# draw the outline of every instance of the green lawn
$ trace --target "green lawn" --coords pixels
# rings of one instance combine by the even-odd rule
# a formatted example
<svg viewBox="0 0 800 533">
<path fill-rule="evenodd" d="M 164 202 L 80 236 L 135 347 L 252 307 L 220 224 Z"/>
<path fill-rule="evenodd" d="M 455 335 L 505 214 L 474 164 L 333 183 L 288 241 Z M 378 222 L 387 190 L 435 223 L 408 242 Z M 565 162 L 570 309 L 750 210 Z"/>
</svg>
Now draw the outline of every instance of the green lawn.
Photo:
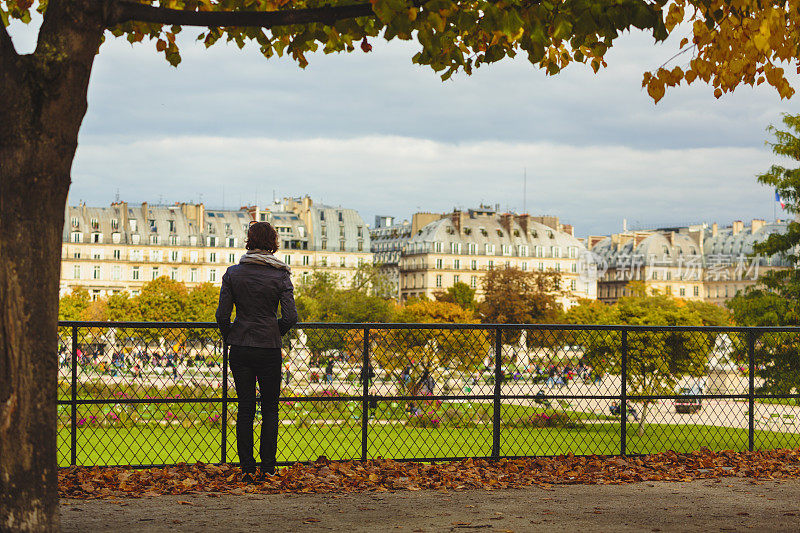
<svg viewBox="0 0 800 533">
<path fill-rule="evenodd" d="M 185 462 L 220 462 L 221 427 L 141 426 L 133 427 L 91 426 L 78 429 L 78 464 L 151 464 Z M 404 458 L 490 455 L 492 441 L 491 424 L 472 428 L 420 428 L 370 422 L 368 457 Z M 578 429 L 535 428 L 531 429 L 503 428 L 501 432 L 501 455 L 605 454 L 619 453 L 619 425 L 595 423 Z M 747 450 L 747 430 L 695 425 L 650 425 L 641 438 L 636 433 L 637 425 L 630 425 L 627 436 L 627 453 L 650 453 L 672 450 L 685 452 L 699 449 L 704 446 L 714 450 L 728 449 Z M 325 454 L 329 459 L 346 459 L 359 458 L 361 454 L 361 426 L 358 420 L 344 425 L 282 425 L 279 432 L 279 461 L 309 460 Z M 800 434 L 794 434 L 758 431 L 755 435 L 756 449 L 800 446 Z M 69 466 L 69 427 L 59 428 L 59 465 Z M 228 427 L 228 461 L 236 461 L 235 430 Z"/>
</svg>

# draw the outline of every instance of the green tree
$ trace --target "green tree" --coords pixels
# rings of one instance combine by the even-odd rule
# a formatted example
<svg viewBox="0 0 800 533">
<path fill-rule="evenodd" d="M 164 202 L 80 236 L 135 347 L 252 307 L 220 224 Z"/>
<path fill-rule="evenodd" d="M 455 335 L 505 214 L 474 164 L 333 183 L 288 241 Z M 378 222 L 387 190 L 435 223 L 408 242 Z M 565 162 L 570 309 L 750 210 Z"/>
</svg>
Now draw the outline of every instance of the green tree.
<svg viewBox="0 0 800 533">
<path fill-rule="evenodd" d="M 477 304 L 475 298 L 476 290 L 470 287 L 465 282 L 456 282 L 445 291 L 438 291 L 433 294 L 436 300 L 444 302 L 454 303 L 465 309 L 472 311 L 476 310 Z"/>
<path fill-rule="evenodd" d="M 79 131 L 87 106 L 87 91 L 94 60 L 107 33 L 133 43 L 148 42 L 174 66 L 181 60 L 176 35 L 186 26 L 202 27 L 199 37 L 208 47 L 218 42 L 254 43 L 265 57 L 286 54 L 304 68 L 311 52 L 371 51 L 374 38 L 416 40 L 420 46 L 412 61 L 430 67 L 446 79 L 459 70 L 469 74 L 476 68 L 524 52 L 529 62 L 554 75 L 573 62 L 587 63 L 596 71 L 605 64 L 604 56 L 622 32 L 635 27 L 649 32 L 660 41 L 683 20 L 692 25 L 694 56 L 687 70 L 662 68 L 642 80 L 652 98 L 659 100 L 666 86 L 697 79 L 712 83 L 720 94 L 743 82 L 753 85 L 765 80 L 786 97 L 793 92 L 784 75 L 772 62 L 797 62 L 798 0 L 776 6 L 748 0 L 732 5 L 721 0 L 650 2 L 646 0 L 565 0 L 561 2 L 496 2 L 489 0 L 377 0 L 368 3 L 355 0 L 262 0 L 174 0 L 157 4 L 127 0 L 0 0 L 0 162 L 0 226 L 1 286 L 16 288 L 0 294 L 2 319 L 0 365 L 5 369 L 0 375 L 0 513 L 11 518 L 8 528 L 55 529 L 58 523 L 55 448 L 55 387 L 24 387 L 35 380 L 55 384 L 57 369 L 56 354 L 61 229 Z M 28 23 L 34 8 L 44 16 L 34 53 L 17 54 L 7 28 L 13 19 Z"/>
<path fill-rule="evenodd" d="M 82 287 L 76 287 L 69 293 L 65 295 L 59 300 L 58 315 L 58 320 L 84 320 L 84 314 L 91 303 L 88 291 Z"/>
<path fill-rule="evenodd" d="M 714 345 L 716 334 L 693 331 L 688 332 L 674 331 L 653 332 L 649 331 L 630 331 L 628 335 L 627 378 L 628 394 L 633 395 L 655 395 L 674 394 L 679 381 L 686 376 L 700 377 L 705 374 L 709 355 Z M 609 324 L 655 326 L 694 326 L 703 325 L 703 315 L 698 309 L 681 300 L 664 295 L 642 295 L 641 290 L 638 295 L 621 297 L 608 314 L 596 314 L 598 320 L 607 320 Z M 621 337 L 619 331 L 595 331 L 584 339 L 584 359 L 597 373 L 622 375 Z M 642 411 L 638 429 L 639 435 L 643 435 L 650 401 L 643 401 Z"/>
</svg>

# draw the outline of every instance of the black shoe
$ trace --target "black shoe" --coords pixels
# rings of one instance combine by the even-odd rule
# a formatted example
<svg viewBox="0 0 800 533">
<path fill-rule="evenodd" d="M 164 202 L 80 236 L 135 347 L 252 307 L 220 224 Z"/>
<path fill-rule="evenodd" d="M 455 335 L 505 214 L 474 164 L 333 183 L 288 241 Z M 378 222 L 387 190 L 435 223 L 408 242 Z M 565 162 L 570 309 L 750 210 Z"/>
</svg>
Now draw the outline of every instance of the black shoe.
<svg viewBox="0 0 800 533">
<path fill-rule="evenodd" d="M 276 471 L 274 466 L 272 467 L 263 467 L 261 468 L 261 472 L 260 479 L 263 480 L 267 478 L 275 475 Z"/>
<path fill-rule="evenodd" d="M 256 482 L 254 475 L 256 473 L 254 473 L 247 472 L 242 475 L 241 481 L 247 484 L 251 484 Z"/>
</svg>

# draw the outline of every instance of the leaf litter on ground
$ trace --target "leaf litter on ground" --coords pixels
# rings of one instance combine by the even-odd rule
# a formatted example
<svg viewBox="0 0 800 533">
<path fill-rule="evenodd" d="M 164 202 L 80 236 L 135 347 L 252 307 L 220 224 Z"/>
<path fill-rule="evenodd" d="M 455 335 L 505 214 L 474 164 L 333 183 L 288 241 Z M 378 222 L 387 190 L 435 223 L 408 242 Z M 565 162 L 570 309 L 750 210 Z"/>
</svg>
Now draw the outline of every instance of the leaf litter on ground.
<svg viewBox="0 0 800 533">
<path fill-rule="evenodd" d="M 640 456 L 557 456 L 490 460 L 474 459 L 430 464 L 379 459 L 363 461 L 331 461 L 323 456 L 308 464 L 298 463 L 278 470 L 276 475 L 254 484 L 242 483 L 240 469 L 230 464 L 182 463 L 168 467 L 136 470 L 130 467 L 69 467 L 58 470 L 60 497 L 77 498 L 109 498 L 191 494 L 306 493 L 332 493 L 434 490 L 502 489 L 536 486 L 547 489 L 557 484 L 615 484 L 651 481 L 687 481 L 728 477 L 744 477 L 755 481 L 800 478 L 800 448 L 749 452 L 715 451 L 704 450 L 690 453 L 667 452 Z"/>
</svg>

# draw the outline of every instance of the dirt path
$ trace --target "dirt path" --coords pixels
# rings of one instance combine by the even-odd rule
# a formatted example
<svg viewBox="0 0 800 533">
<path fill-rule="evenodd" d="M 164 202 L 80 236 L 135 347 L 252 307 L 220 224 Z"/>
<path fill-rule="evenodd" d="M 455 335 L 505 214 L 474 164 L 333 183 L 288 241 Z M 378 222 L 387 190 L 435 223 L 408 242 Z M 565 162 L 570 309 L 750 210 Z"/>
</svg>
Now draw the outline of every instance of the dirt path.
<svg viewBox="0 0 800 533">
<path fill-rule="evenodd" d="M 258 494 L 211 496 L 206 494 L 109 500 L 87 500 L 61 499 L 62 531 L 185 531 L 189 532 L 220 531 L 227 533 L 258 531 L 302 532 L 317 531 L 373 532 L 378 531 L 431 532 L 494 532 L 578 531 L 585 533 L 601 531 L 751 531 L 795 532 L 800 530 L 800 480 L 756 482 L 738 477 L 680 483 L 639 483 L 619 485 L 557 485 L 547 490 L 536 487 L 514 490 L 447 492 L 431 491 L 334 495 L 268 495 Z"/>
</svg>

